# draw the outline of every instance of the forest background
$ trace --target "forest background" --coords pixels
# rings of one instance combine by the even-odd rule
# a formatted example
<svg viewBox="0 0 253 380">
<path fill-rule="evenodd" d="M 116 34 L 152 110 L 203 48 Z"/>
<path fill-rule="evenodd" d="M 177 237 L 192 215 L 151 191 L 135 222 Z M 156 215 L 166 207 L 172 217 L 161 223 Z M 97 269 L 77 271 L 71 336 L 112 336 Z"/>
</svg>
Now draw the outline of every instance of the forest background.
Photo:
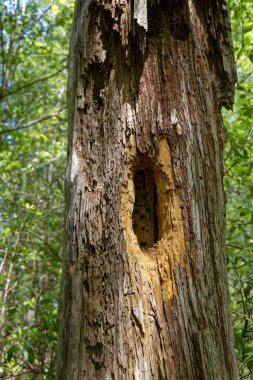
<svg viewBox="0 0 253 380">
<path fill-rule="evenodd" d="M 58 324 L 58 305 L 62 260 L 62 241 L 64 216 L 64 183 L 66 164 L 67 126 L 66 97 L 68 50 L 74 0 L 1 0 L 0 7 L 0 335 L 0 379 L 54 379 L 55 371 Z M 253 170 L 253 0 L 229 0 L 238 79 L 233 113 L 224 110 L 224 120 L 228 133 L 225 152 L 225 188 L 227 196 L 227 236 L 228 274 L 236 349 L 241 379 L 253 380 Z"/>
</svg>

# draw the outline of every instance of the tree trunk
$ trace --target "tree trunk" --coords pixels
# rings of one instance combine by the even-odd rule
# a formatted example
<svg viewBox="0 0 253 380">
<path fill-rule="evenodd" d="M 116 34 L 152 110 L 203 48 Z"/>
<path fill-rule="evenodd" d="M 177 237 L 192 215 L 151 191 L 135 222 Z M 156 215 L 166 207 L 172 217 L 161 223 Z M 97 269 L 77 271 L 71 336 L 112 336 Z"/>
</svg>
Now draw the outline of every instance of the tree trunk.
<svg viewBox="0 0 253 380">
<path fill-rule="evenodd" d="M 131 0 L 76 0 L 70 56 L 69 93 L 69 162 L 67 174 L 67 210 L 65 256 L 63 277 L 58 369 L 58 380 L 105 379 L 123 380 L 128 379 L 228 380 L 238 378 L 233 344 L 226 273 L 225 233 L 225 199 L 223 187 L 223 146 L 226 135 L 221 116 L 221 106 L 231 107 L 235 77 L 234 61 L 227 6 L 225 0 Z"/>
</svg>

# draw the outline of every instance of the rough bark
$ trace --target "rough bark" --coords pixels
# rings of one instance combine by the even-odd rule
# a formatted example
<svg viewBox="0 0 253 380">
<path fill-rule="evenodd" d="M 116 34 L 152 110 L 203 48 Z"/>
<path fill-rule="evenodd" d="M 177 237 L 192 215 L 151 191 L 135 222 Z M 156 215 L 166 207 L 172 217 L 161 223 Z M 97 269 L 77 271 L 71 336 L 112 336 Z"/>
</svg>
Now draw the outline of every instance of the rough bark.
<svg viewBox="0 0 253 380">
<path fill-rule="evenodd" d="M 67 175 L 67 210 L 65 256 L 62 289 L 62 306 L 59 349 L 58 380 L 104 379 L 154 379 L 221 380 L 238 379 L 233 344 L 226 274 L 225 229 L 225 199 L 223 187 L 223 146 L 226 135 L 221 116 L 221 106 L 231 107 L 235 75 L 227 2 L 219 0 L 110 0 L 76 0 L 70 55 L 69 94 L 69 161 Z"/>
</svg>

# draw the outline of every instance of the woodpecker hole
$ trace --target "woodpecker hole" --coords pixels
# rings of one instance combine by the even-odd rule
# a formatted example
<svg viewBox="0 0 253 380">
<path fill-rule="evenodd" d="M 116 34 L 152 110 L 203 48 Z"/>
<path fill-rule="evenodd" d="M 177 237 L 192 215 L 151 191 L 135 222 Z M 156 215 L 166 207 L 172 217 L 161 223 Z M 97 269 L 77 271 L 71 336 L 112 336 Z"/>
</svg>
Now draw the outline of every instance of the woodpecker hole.
<svg viewBox="0 0 253 380">
<path fill-rule="evenodd" d="M 146 249 L 152 247 L 154 243 L 156 243 L 159 235 L 158 231 L 157 202 L 157 190 L 152 170 L 148 169 L 137 170 L 134 174 L 134 180 L 135 200 L 132 219 L 133 223 L 133 230 L 137 237 L 138 242 L 141 249 Z"/>
</svg>

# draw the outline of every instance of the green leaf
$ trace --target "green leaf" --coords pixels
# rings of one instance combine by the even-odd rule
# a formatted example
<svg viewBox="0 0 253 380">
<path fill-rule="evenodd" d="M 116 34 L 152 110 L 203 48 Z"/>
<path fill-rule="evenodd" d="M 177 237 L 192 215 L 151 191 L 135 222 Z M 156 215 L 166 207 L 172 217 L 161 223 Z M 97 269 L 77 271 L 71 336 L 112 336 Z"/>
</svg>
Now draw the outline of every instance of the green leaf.
<svg viewBox="0 0 253 380">
<path fill-rule="evenodd" d="M 7 360 L 10 362 L 14 355 L 14 354 L 18 349 L 19 348 L 15 345 L 14 345 L 10 347 L 7 354 Z"/>
</svg>

